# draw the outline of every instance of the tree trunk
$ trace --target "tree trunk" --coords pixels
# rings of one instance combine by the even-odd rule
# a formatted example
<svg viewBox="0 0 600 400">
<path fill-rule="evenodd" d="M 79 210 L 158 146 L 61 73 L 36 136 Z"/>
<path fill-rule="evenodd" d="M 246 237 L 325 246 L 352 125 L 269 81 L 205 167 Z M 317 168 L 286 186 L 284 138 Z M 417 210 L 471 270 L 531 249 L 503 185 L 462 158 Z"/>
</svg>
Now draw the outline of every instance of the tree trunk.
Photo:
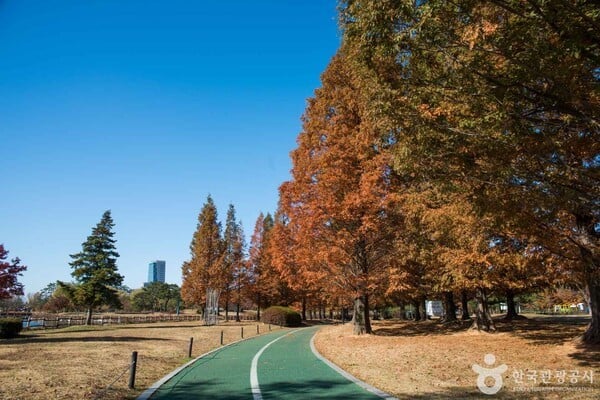
<svg viewBox="0 0 600 400">
<path fill-rule="evenodd" d="M 87 310 L 86 316 L 86 320 L 85 325 L 91 325 L 92 323 L 92 307 L 88 307 Z"/>
<path fill-rule="evenodd" d="M 258 294 L 257 297 L 257 321 L 260 321 L 260 312 L 261 308 L 260 299 L 260 294 Z"/>
<path fill-rule="evenodd" d="M 461 294 L 461 300 L 462 314 L 461 319 L 463 320 L 467 320 L 471 319 L 470 314 L 468 308 L 468 298 L 467 291 L 462 289 Z"/>
<path fill-rule="evenodd" d="M 370 334 L 372 333 L 372 330 L 370 322 L 368 296 L 364 295 L 355 298 L 354 304 L 353 327 L 353 332 L 355 335 Z"/>
<path fill-rule="evenodd" d="M 414 310 L 414 319 L 415 321 L 419 321 L 421 320 L 421 316 L 419 302 L 420 301 L 416 301 L 412 303 Z"/>
<path fill-rule="evenodd" d="M 495 325 L 492 319 L 489 309 L 487 301 L 487 296 L 484 288 L 479 287 L 481 288 L 477 288 L 475 298 L 477 302 L 477 307 L 475 313 L 476 317 L 471 328 L 474 329 L 483 330 L 487 332 L 491 332 L 496 331 Z"/>
<path fill-rule="evenodd" d="M 576 214 L 576 220 L 578 236 L 577 240 L 583 266 L 585 285 L 589 295 L 589 304 L 591 320 L 582 338 L 585 343 L 590 344 L 600 344 L 600 255 L 597 250 L 598 233 L 597 230 L 597 223 L 591 215 L 587 214 Z"/>
<path fill-rule="evenodd" d="M 456 306 L 454 300 L 453 292 L 449 291 L 444 293 L 444 307 L 445 315 L 443 319 L 444 323 L 452 322 L 456 322 Z"/>
<path fill-rule="evenodd" d="M 229 306 L 229 302 L 226 298 L 225 305 L 225 321 L 228 322 L 229 320 L 229 315 L 228 317 L 229 312 L 228 310 Z"/>
<path fill-rule="evenodd" d="M 399 319 L 402 320 L 407 320 L 406 311 L 406 306 L 404 303 L 400 303 L 399 306 Z"/>
<path fill-rule="evenodd" d="M 306 310 L 307 304 L 306 299 L 304 296 L 302 299 L 302 320 L 305 321 L 306 321 Z"/>
<path fill-rule="evenodd" d="M 420 300 L 418 304 L 420 311 L 421 320 L 424 321 L 428 320 L 426 305 L 426 298 L 424 295 L 421 300 Z"/>
<path fill-rule="evenodd" d="M 596 278 L 590 273 L 587 278 L 587 288 L 589 295 L 589 305 L 591 317 L 591 321 L 586 330 L 583 336 L 583 342 L 590 344 L 600 344 L 600 279 Z"/>
<path fill-rule="evenodd" d="M 241 284 L 239 276 L 236 291 L 237 296 L 236 299 L 236 322 L 240 322 L 240 318 L 241 300 Z"/>
<path fill-rule="evenodd" d="M 506 290 L 505 297 L 506 295 L 507 313 L 504 319 L 508 321 L 519 318 L 514 298 L 515 296 L 513 291 L 509 289 L 510 290 Z"/>
</svg>

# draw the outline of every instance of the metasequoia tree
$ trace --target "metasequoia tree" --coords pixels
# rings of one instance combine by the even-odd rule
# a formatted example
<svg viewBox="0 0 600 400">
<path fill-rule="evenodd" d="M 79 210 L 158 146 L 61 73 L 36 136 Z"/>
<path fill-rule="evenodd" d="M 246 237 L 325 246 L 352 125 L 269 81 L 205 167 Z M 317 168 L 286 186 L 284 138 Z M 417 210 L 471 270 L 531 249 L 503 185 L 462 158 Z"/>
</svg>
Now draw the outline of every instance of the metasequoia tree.
<svg viewBox="0 0 600 400">
<path fill-rule="evenodd" d="M 533 291 L 539 291 L 554 284 L 562 283 L 568 280 L 568 274 L 563 274 L 564 261 L 560 266 L 550 267 L 546 250 L 535 245 L 529 245 L 526 239 L 503 236 L 495 236 L 491 241 L 489 258 L 492 265 L 489 278 L 493 283 L 494 288 L 498 295 L 506 298 L 507 313 L 504 319 L 509 320 L 524 317 L 519 316 L 514 297 Z"/>
<path fill-rule="evenodd" d="M 220 279 L 224 299 L 226 320 L 228 320 L 228 306 L 232 300 L 236 306 L 236 321 L 240 321 L 239 316 L 242 298 L 241 293 L 246 277 L 245 275 L 246 265 L 244 258 L 244 236 L 241 222 L 236 221 L 235 208 L 230 204 L 227 214 L 223 241 L 224 247 L 222 270 Z"/>
<path fill-rule="evenodd" d="M 119 255 L 116 251 L 113 229 L 114 225 L 110 210 L 103 213 L 103 215 L 99 223 L 92 229 L 92 233 L 82 245 L 82 251 L 69 256 L 74 260 L 69 263 L 73 270 L 71 274 L 75 280 L 76 284 L 68 284 L 61 282 L 57 282 L 64 292 L 76 305 L 85 307 L 87 312 L 86 319 L 86 325 L 90 325 L 92 321 L 92 315 L 93 309 L 102 305 L 120 305 L 117 289 L 122 283 L 124 277 L 119 274 L 116 262 Z"/>
<path fill-rule="evenodd" d="M 292 296 L 300 302 L 302 320 L 307 320 L 307 309 L 310 301 L 322 297 L 327 292 L 331 293 L 332 289 L 328 283 L 328 278 L 322 271 L 315 267 L 320 261 L 315 256 L 309 243 L 298 244 L 295 240 L 296 236 L 292 229 L 298 228 L 296 224 L 291 224 L 287 216 L 280 208 L 275 215 L 275 222 L 270 237 L 269 255 L 273 266 L 282 282 L 288 289 Z M 285 197 L 288 193 L 286 186 L 289 182 L 283 184 L 280 188 L 281 202 L 285 202 Z"/>
<path fill-rule="evenodd" d="M 460 1 L 456 2 L 392 0 L 377 2 L 355 0 L 342 3 L 342 20 L 346 42 L 354 54 L 355 69 L 370 83 L 368 116 L 395 128 L 395 171 L 402 176 L 428 182 L 451 193 L 463 193 L 479 214 L 504 220 L 500 234 L 514 232 L 515 236 L 528 237 L 530 245 L 541 246 L 570 266 L 589 294 L 593 320 L 584 336 L 585 342 L 600 342 L 600 303 L 599 208 L 600 100 L 598 67 L 600 59 L 600 15 L 598 3 L 589 1 Z M 549 268 L 560 263 L 545 263 Z"/>
<path fill-rule="evenodd" d="M 222 289 L 223 244 L 221 233 L 221 226 L 218 221 L 217 210 L 212 197 L 209 195 L 198 217 L 198 224 L 190 245 L 191 259 L 182 264 L 182 280 L 181 297 L 188 304 L 202 307 L 206 301 L 207 288 Z"/>
<path fill-rule="evenodd" d="M 10 262 L 6 261 L 9 252 L 5 249 L 3 244 L 0 244 L 0 300 L 4 299 L 8 299 L 14 296 L 23 296 L 23 284 L 18 282 L 18 277 L 22 276 L 22 272 L 26 270 L 26 266 L 20 264 L 20 260 L 18 257 L 11 260 Z"/>
<path fill-rule="evenodd" d="M 260 312 L 263 307 L 267 307 L 278 302 L 282 298 L 279 295 L 279 284 L 280 280 L 277 271 L 273 268 L 269 251 L 270 243 L 270 233 L 274 224 L 273 219 L 269 212 L 265 217 L 261 212 L 256 220 L 254 229 L 250 244 L 249 253 L 249 269 L 248 273 L 251 284 L 248 291 L 250 296 L 257 305 L 257 316 L 260 320 Z"/>
<path fill-rule="evenodd" d="M 310 100 L 303 118 L 303 130 L 297 140 L 298 146 L 292 153 L 293 168 L 292 172 L 293 180 L 281 186 L 282 210 L 289 219 L 290 229 L 294 236 L 294 257 L 298 263 L 309 266 L 302 276 L 323 277 L 331 288 L 339 288 L 354 298 L 354 330 L 356 334 L 371 333 L 369 299 L 374 292 L 383 291 L 387 264 L 394 252 L 394 238 L 402 227 L 395 220 L 393 185 L 394 177 L 389 166 L 389 138 L 362 119 L 364 104 L 351 67 L 342 48 L 332 60 L 322 76 L 322 86 Z"/>
</svg>

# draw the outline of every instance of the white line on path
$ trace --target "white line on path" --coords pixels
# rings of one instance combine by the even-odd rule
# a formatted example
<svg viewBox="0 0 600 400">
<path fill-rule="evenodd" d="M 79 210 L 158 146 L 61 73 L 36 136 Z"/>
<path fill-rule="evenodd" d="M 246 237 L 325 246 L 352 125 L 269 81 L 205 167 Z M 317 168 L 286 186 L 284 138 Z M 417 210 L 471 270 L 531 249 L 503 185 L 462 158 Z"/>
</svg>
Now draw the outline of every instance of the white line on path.
<svg viewBox="0 0 600 400">
<path fill-rule="evenodd" d="M 262 400 L 262 395 L 260 389 L 258 380 L 257 369 L 258 361 L 263 352 L 272 344 L 281 339 L 298 331 L 299 330 L 295 330 L 290 332 L 275 339 L 268 343 L 258 351 L 252 360 L 250 374 L 250 383 L 253 396 L 253 400 Z"/>
<path fill-rule="evenodd" d="M 364 389 L 386 400 L 398 400 L 398 399 L 389 394 L 382 391 L 378 389 L 355 377 L 346 371 L 342 369 L 327 359 L 319 353 L 314 344 L 314 340 L 317 333 L 314 334 L 310 341 L 310 347 L 314 355 L 323 362 L 327 365 L 345 378 L 353 382 Z"/>
</svg>

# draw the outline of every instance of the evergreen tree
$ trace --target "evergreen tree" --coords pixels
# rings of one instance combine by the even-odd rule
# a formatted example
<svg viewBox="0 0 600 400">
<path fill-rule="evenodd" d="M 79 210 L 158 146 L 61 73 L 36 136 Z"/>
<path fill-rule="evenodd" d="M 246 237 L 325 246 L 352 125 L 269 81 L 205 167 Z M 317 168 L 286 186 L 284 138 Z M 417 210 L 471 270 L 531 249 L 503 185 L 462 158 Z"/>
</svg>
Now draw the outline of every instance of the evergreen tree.
<svg viewBox="0 0 600 400">
<path fill-rule="evenodd" d="M 106 210 L 99 223 L 93 228 L 92 233 L 82 245 L 82 251 L 69 256 L 74 260 L 70 264 L 73 270 L 72 275 L 77 283 L 69 285 L 59 281 L 59 286 L 63 288 L 69 297 L 75 304 L 86 307 L 86 326 L 91 324 L 93 309 L 102 305 L 119 305 L 119 300 L 116 288 L 122 284 L 123 276 L 119 274 L 116 262 L 119 255 L 116 251 L 113 229 L 114 225 L 110 210 Z"/>
<path fill-rule="evenodd" d="M 21 276 L 23 271 L 24 271 L 28 268 L 24 265 L 20 265 L 20 260 L 18 257 L 9 261 L 11 262 L 6 261 L 8 253 L 3 244 L 0 244 L 0 299 L 8 299 L 14 296 L 19 296 L 23 295 L 23 285 L 17 281 L 18 276 Z"/>
<path fill-rule="evenodd" d="M 181 291 L 182 299 L 188 304 L 202 307 L 206 301 L 206 293 L 208 288 L 221 289 L 221 280 L 223 249 L 223 242 L 221 234 L 221 226 L 218 221 L 217 210 L 212 197 L 209 195 L 198 217 L 197 231 L 194 234 L 190 247 L 191 257 L 190 261 L 183 262 L 182 271 L 182 275 L 183 279 Z"/>
</svg>

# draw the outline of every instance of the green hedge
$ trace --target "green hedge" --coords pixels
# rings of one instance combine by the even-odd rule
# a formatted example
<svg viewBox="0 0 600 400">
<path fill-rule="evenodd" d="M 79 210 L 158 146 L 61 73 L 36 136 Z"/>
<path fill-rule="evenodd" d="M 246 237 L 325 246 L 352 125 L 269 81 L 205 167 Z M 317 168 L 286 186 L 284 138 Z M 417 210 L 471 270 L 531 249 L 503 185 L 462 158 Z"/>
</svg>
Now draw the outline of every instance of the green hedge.
<svg viewBox="0 0 600 400">
<path fill-rule="evenodd" d="M 300 314 L 294 310 L 288 307 L 278 306 L 273 306 L 268 308 L 262 313 L 261 317 L 261 321 L 264 323 L 286 326 L 287 327 L 297 327 L 302 325 L 302 319 Z"/>
<path fill-rule="evenodd" d="M 0 320 L 0 338 L 12 338 L 17 337 L 23 328 L 23 323 L 21 319 L 17 318 L 4 318 Z"/>
</svg>

